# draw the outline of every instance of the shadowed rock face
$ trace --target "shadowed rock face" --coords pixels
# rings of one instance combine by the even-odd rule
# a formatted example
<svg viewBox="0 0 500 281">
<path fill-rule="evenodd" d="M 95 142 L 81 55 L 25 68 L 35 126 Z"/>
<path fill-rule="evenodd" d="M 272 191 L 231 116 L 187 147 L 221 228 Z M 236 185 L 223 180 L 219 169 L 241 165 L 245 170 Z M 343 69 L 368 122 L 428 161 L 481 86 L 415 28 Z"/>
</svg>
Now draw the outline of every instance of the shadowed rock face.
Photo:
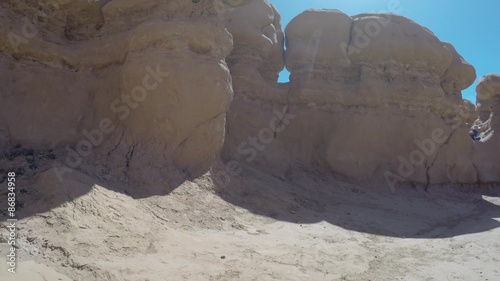
<svg viewBox="0 0 500 281">
<path fill-rule="evenodd" d="M 451 63 L 449 67 L 441 78 L 441 85 L 448 99 L 450 99 L 454 102 L 462 99 L 461 91 L 467 88 L 474 83 L 476 77 L 476 73 L 474 67 L 467 62 L 456 50 L 450 43 L 445 43 L 444 46 L 450 51 L 452 55 L 452 59 Z"/>
<path fill-rule="evenodd" d="M 494 183 L 500 181 L 500 169 L 491 163 L 487 168 L 479 165 L 481 161 L 498 163 L 498 160 L 481 152 L 485 143 L 498 147 L 498 140 L 474 142 L 469 135 L 469 130 L 477 116 L 474 105 L 462 100 L 461 91 L 471 85 L 476 77 L 475 69 L 460 56 L 452 45 L 441 41 L 429 30 L 406 18 L 392 14 L 362 14 L 351 17 L 337 10 L 309 10 L 297 16 L 285 29 L 286 41 L 285 65 L 291 73 L 291 83 L 279 84 L 259 78 L 259 71 L 230 66 L 235 83 L 235 97 L 228 115 L 228 130 L 223 158 L 241 160 L 266 169 L 272 173 L 283 173 L 296 164 L 327 167 L 340 178 L 348 181 L 376 183 L 393 186 L 412 183 L 425 185 L 451 183 Z M 235 48 L 230 57 L 239 58 L 239 45 L 252 48 L 235 36 Z M 274 125 L 276 118 L 284 122 Z M 482 174 L 488 169 L 488 177 Z"/>
<path fill-rule="evenodd" d="M 61 1 L 57 5 L 50 1 L 2 1 L 0 12 L 4 18 L 0 33 L 0 66 L 1 78 L 0 144 L 2 150 L 17 144 L 35 149 L 51 147 L 73 157 L 61 157 L 61 164 L 94 173 L 97 168 L 106 178 L 128 179 L 141 183 L 164 183 L 166 178 L 176 178 L 169 172 L 178 171 L 194 177 L 206 172 L 218 156 L 223 143 L 225 128 L 225 115 L 232 97 L 231 77 L 224 59 L 232 48 L 231 36 L 220 23 L 220 16 L 214 9 L 213 1 L 142 1 Z M 48 19 L 26 27 L 22 17 L 32 18 L 36 10 Z M 33 34 L 22 34 L 29 27 Z"/>
<path fill-rule="evenodd" d="M 481 140 L 477 144 L 474 156 L 474 161 L 479 173 L 478 177 L 483 181 L 499 181 L 500 175 L 500 162 L 498 158 L 500 151 L 500 138 L 499 134 L 500 124 L 500 74 L 488 74 L 481 78 L 476 88 L 478 102 L 482 104 L 479 108 L 480 112 L 480 117 L 473 125 L 480 133 Z"/>
</svg>

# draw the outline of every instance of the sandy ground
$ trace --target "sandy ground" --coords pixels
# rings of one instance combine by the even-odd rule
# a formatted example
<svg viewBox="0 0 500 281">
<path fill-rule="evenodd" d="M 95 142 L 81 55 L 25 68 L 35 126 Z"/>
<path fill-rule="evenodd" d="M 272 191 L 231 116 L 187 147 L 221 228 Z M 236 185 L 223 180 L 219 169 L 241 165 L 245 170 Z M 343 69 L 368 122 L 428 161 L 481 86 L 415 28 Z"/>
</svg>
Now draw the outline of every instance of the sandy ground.
<svg viewBox="0 0 500 281">
<path fill-rule="evenodd" d="M 60 185 L 51 170 L 39 176 L 34 183 L 25 182 L 27 193 L 21 196 L 25 207 L 21 210 L 18 225 L 20 263 L 15 274 L 8 273 L 5 262 L 0 265 L 0 281 L 91 280 L 149 281 L 164 280 L 374 280 L 500 280 L 500 189 L 433 188 L 429 190 L 405 189 L 391 193 L 389 188 L 364 188 L 338 182 L 319 172 L 306 172 L 299 169 L 282 178 L 276 178 L 246 167 L 241 175 L 232 178 L 227 186 L 213 184 L 209 174 L 192 182 L 186 182 L 173 190 L 152 189 L 146 193 L 123 184 L 95 182 L 92 178 L 75 172 Z M 6 252 L 6 228 L 1 228 L 2 253 Z M 52 189 L 36 190 L 42 184 Z"/>
</svg>

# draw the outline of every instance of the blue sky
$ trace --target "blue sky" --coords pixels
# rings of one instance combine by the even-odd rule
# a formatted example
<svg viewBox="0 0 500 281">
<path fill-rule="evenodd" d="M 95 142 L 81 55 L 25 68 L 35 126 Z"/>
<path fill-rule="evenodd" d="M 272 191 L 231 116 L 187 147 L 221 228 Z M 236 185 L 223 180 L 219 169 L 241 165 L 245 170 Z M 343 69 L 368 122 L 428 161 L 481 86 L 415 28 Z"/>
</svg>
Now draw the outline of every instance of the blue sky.
<svg viewBox="0 0 500 281">
<path fill-rule="evenodd" d="M 389 6 L 399 2 L 401 14 L 430 29 L 441 41 L 450 42 L 464 58 L 476 68 L 478 79 L 488 73 L 500 73 L 500 0 L 463 0 L 459 1 L 445 0 L 336 0 L 269 0 L 278 10 L 282 17 L 282 22 L 284 27 L 297 15 L 303 11 L 311 8 L 322 9 L 320 8 L 338 9 L 349 15 L 353 15 L 366 12 L 386 12 L 390 10 Z M 462 93 L 464 97 L 475 102 L 475 91 L 476 82 Z M 285 70 L 278 81 L 283 82 L 288 80 L 288 74 Z"/>
</svg>

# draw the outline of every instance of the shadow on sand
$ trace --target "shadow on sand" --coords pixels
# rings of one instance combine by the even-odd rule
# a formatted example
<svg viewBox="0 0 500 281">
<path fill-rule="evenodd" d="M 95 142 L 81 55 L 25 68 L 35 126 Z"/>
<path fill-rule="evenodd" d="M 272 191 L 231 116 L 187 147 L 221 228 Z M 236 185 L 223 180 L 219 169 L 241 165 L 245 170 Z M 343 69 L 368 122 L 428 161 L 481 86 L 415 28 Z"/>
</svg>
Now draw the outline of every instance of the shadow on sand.
<svg viewBox="0 0 500 281">
<path fill-rule="evenodd" d="M 22 219 L 46 212 L 74 201 L 79 198 L 90 194 L 96 184 L 109 190 L 126 195 L 134 199 L 141 199 L 159 195 L 164 196 L 169 194 L 186 181 L 186 177 L 179 173 L 167 173 L 169 178 L 162 179 L 156 184 L 132 184 L 126 181 L 121 182 L 103 179 L 97 175 L 89 175 L 76 170 L 67 169 L 62 177 L 57 176 L 56 168 L 49 168 L 33 176 L 16 176 L 16 201 L 18 210 L 15 211 L 15 219 Z M 1 209 L 0 223 L 9 219 L 7 207 Z M 0 195 L 0 202 L 1 206 L 7 206 L 8 195 L 4 193 Z M 64 166 L 60 169 L 66 169 Z"/>
<path fill-rule="evenodd" d="M 352 231 L 384 236 L 414 238 L 443 238 L 489 231 L 500 226 L 500 188 L 433 187 L 427 190 L 407 188 L 391 192 L 389 188 L 370 188 L 337 182 L 327 173 L 297 169 L 282 178 L 273 177 L 249 167 L 245 167 L 240 175 L 231 177 L 228 184 L 215 181 L 217 194 L 228 202 L 246 209 L 257 215 L 267 216 L 278 220 L 301 224 L 311 224 L 324 221 Z"/>
<path fill-rule="evenodd" d="M 226 202 L 248 210 L 257 215 L 265 216 L 278 220 L 301 224 L 311 224 L 324 221 L 348 230 L 383 236 L 414 238 L 443 238 L 489 231 L 500 227 L 500 188 L 433 187 L 428 190 L 405 188 L 392 193 L 389 188 L 379 188 L 361 187 L 336 181 L 328 173 L 317 170 L 309 171 L 302 169 L 295 169 L 282 178 L 275 177 L 250 167 L 244 167 L 243 172 L 236 176 L 232 176 L 223 184 L 219 181 L 213 180 L 215 193 Z M 168 183 L 141 188 L 135 185 L 96 181 L 96 178 L 76 171 L 61 183 L 50 169 L 37 176 L 37 180 L 28 187 L 28 194 L 19 197 L 25 207 L 16 213 L 17 218 L 21 219 L 45 212 L 90 193 L 95 184 L 136 199 L 167 195 L 185 182 L 181 176 L 168 179 Z M 0 200 L 5 207 L 7 196 L 1 195 Z M 220 167 L 215 167 L 210 174 L 214 175 Z M 43 186 L 43 190 L 38 190 L 36 186 Z M 3 216 L 1 221 L 5 221 L 9 217 Z"/>
</svg>

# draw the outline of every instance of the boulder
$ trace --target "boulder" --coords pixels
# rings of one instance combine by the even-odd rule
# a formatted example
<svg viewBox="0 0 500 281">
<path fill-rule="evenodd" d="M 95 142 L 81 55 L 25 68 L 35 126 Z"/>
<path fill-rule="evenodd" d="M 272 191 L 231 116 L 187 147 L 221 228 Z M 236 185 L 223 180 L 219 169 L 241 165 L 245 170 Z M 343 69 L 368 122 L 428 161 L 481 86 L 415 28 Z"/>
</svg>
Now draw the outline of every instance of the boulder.
<svg viewBox="0 0 500 281">
<path fill-rule="evenodd" d="M 253 0 L 249 1 L 228 1 L 231 2 L 237 2 L 230 5 L 226 5 L 226 9 L 224 13 L 224 18 L 227 29 L 232 34 L 235 47 L 228 59 L 230 67 L 236 68 L 240 66 L 244 68 L 256 69 L 261 77 L 267 81 L 273 82 L 277 82 L 278 76 L 284 66 L 283 56 L 284 52 L 284 35 L 281 26 L 281 18 L 276 9 L 268 0 Z M 256 74 L 255 79 L 259 79 Z"/>
<path fill-rule="evenodd" d="M 287 48 L 286 55 L 286 63 L 287 69 L 291 72 L 297 71 L 301 69 L 311 69 L 315 67 L 335 67 L 349 65 L 349 59 L 347 56 L 347 51 L 351 37 L 351 27 L 354 19 L 338 10 L 308 10 L 295 17 L 287 26 L 285 30 L 287 37 L 286 44 Z"/>
</svg>

